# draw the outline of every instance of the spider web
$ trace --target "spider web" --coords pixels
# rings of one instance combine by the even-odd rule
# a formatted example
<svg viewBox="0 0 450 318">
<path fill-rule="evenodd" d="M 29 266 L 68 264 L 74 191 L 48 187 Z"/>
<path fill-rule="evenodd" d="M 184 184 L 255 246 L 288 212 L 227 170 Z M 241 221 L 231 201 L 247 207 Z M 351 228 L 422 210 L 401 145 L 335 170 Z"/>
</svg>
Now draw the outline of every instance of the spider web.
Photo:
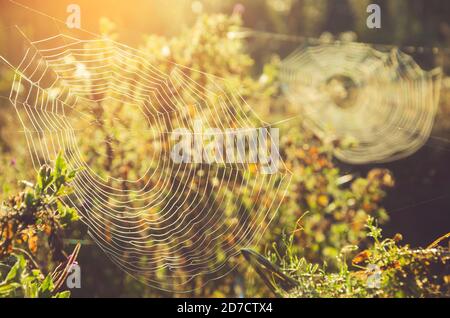
<svg viewBox="0 0 450 318">
<path fill-rule="evenodd" d="M 317 45 L 305 45 L 295 51 L 283 61 L 281 69 L 281 79 L 284 83 L 285 92 L 293 105 L 298 107 L 306 125 L 318 136 L 326 141 L 337 140 L 342 143 L 335 150 L 336 157 L 345 162 L 359 164 L 394 161 L 411 155 L 424 145 L 430 135 L 438 105 L 441 81 L 441 72 L 439 68 L 427 73 L 421 69 L 410 56 L 396 49 L 389 52 L 382 52 L 362 43 L 337 42 Z"/>
<path fill-rule="evenodd" d="M 133 276 L 151 286 L 165 290 L 190 291 L 224 275 L 233 269 L 235 262 L 229 262 L 243 248 L 256 245 L 281 204 L 291 176 L 281 162 L 279 172 L 272 174 L 261 173 L 258 164 L 232 163 L 202 164 L 194 163 L 175 164 L 170 158 L 171 133 L 178 128 L 187 128 L 192 131 L 199 123 L 208 127 L 216 127 L 224 131 L 228 128 L 268 127 L 267 123 L 260 120 L 232 85 L 217 77 L 168 61 L 163 68 L 154 66 L 155 57 L 108 39 L 86 40 L 61 34 L 42 40 L 31 42 L 16 70 L 10 96 L 22 124 L 33 164 L 36 169 L 55 158 L 58 152 L 63 148 L 69 168 L 82 169 L 73 183 L 74 194 L 70 199 L 72 205 L 76 207 L 92 238 L 115 264 Z M 200 284 L 194 282 L 194 277 L 202 276 Z"/>
</svg>

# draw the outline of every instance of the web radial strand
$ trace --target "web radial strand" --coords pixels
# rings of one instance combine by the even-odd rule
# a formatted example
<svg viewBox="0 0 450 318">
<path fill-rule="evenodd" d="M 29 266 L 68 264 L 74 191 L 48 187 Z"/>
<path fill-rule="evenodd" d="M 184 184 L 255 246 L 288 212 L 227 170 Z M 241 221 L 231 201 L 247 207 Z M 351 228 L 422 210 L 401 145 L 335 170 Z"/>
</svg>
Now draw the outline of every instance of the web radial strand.
<svg viewBox="0 0 450 318">
<path fill-rule="evenodd" d="M 439 68 L 429 72 L 422 70 L 410 56 L 396 49 L 389 52 L 381 52 L 367 45 L 359 43 L 333 43 L 314 46 L 303 46 L 295 51 L 282 62 L 281 75 L 287 97 L 304 118 L 304 123 L 325 141 L 340 140 L 340 146 L 335 149 L 335 156 L 345 162 L 356 164 L 393 161 L 409 156 L 422 147 L 430 135 L 438 105 L 441 80 L 441 72 Z"/>
<path fill-rule="evenodd" d="M 10 96 L 22 124 L 33 163 L 36 168 L 54 159 L 59 151 L 63 148 L 69 166 L 74 169 L 83 168 L 74 181 L 74 195 L 69 198 L 72 205 L 77 208 L 93 239 L 120 268 L 147 284 L 164 290 L 189 291 L 224 275 L 235 267 L 228 261 L 238 254 L 241 248 L 256 244 L 274 216 L 284 196 L 291 177 L 281 161 L 278 173 L 266 174 L 246 163 L 175 163 L 170 158 L 171 133 L 180 127 L 194 132 L 199 124 L 206 128 L 213 127 L 223 131 L 230 128 L 266 127 L 233 87 L 222 79 L 172 63 L 159 63 L 150 55 L 109 40 L 81 40 L 63 35 L 32 42 L 16 72 Z M 196 277 L 202 278 L 194 283 Z"/>
</svg>

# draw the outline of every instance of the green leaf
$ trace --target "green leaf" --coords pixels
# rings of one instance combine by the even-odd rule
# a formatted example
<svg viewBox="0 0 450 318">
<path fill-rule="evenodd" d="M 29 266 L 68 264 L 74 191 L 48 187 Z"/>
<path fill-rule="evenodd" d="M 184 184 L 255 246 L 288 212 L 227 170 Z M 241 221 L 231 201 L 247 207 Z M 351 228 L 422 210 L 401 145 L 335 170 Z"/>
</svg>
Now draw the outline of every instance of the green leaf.
<svg viewBox="0 0 450 318">
<path fill-rule="evenodd" d="M 25 267 L 26 265 L 26 261 L 22 255 L 15 255 L 17 259 L 16 263 L 14 264 L 8 273 L 5 279 L 5 282 L 8 282 L 14 280 L 22 271 Z"/>
<path fill-rule="evenodd" d="M 1 283 L 0 288 L 0 297 L 10 297 L 15 295 L 11 295 L 12 293 L 21 287 L 21 284 L 17 283 L 11 283 L 2 285 Z"/>
<path fill-rule="evenodd" d="M 247 261 L 254 269 L 258 274 L 267 286 L 274 294 L 278 296 L 282 296 L 279 291 L 279 287 L 286 292 L 288 292 L 298 286 L 298 282 L 293 279 L 285 274 L 277 267 L 264 257 L 252 250 L 248 249 L 242 249 L 241 252 Z"/>
<path fill-rule="evenodd" d="M 54 288 L 53 280 L 52 279 L 50 275 L 48 275 L 43 281 L 39 287 L 39 297 L 51 297 L 51 294 Z"/>
<path fill-rule="evenodd" d="M 21 281 L 22 288 L 24 291 L 24 296 L 27 298 L 35 298 L 39 297 L 39 291 L 38 284 L 35 277 L 27 277 Z"/>
<path fill-rule="evenodd" d="M 74 221 L 78 221 L 79 217 L 76 210 L 63 204 L 59 201 L 57 204 L 59 214 L 60 222 L 63 227 L 69 224 Z"/>
<path fill-rule="evenodd" d="M 56 177 L 58 177 L 62 175 L 67 169 L 67 164 L 63 156 L 63 152 L 61 151 L 60 151 L 56 159 L 55 164 L 55 169 Z"/>
<path fill-rule="evenodd" d="M 37 193 L 41 193 L 43 191 L 45 179 L 45 168 L 46 167 L 42 166 L 39 171 L 38 176 L 37 174 L 36 191 Z"/>
<path fill-rule="evenodd" d="M 60 292 L 53 296 L 52 298 L 70 298 L 71 293 L 69 292 L 71 291 L 62 291 L 64 292 Z"/>
<path fill-rule="evenodd" d="M 32 206 L 34 202 L 35 196 L 32 192 L 27 192 L 25 198 L 25 203 L 27 207 L 31 207 Z"/>
</svg>

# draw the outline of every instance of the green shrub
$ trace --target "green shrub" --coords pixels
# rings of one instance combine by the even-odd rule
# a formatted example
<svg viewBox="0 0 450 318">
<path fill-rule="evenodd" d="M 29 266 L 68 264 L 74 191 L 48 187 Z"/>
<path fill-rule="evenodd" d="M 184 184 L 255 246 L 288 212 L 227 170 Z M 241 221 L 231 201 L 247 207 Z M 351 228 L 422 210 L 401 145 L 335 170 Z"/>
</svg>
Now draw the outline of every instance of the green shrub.
<svg viewBox="0 0 450 318">
<path fill-rule="evenodd" d="M 35 183 L 23 182 L 25 189 L 17 195 L 11 197 L 1 206 L 0 213 L 0 297 L 70 297 L 70 291 L 59 292 L 71 264 L 75 262 L 79 247 L 78 245 L 70 256 L 65 255 L 63 248 L 62 233 L 64 228 L 78 219 L 76 210 L 67 206 L 64 200 L 71 192 L 70 182 L 75 178 L 76 171 L 69 170 L 61 153 L 56 159 L 54 169 L 44 165 L 39 171 Z M 48 274 L 44 276 L 44 271 L 48 270 L 49 252 L 51 256 L 50 262 L 60 263 Z M 45 263 L 44 267 L 39 263 Z"/>
<path fill-rule="evenodd" d="M 338 271 L 330 271 L 326 265 L 320 266 L 309 262 L 304 258 L 294 253 L 292 247 L 294 236 L 286 237 L 283 250 L 273 250 L 268 253 L 268 259 L 251 250 L 244 250 L 243 254 L 273 293 L 281 297 L 375 297 L 385 298 L 402 297 L 450 297 L 450 253 L 448 249 L 437 247 L 431 247 L 424 249 L 411 249 L 408 245 L 400 246 L 401 235 L 397 234 L 393 239 L 382 239 L 380 228 L 374 225 L 374 219 L 369 217 L 366 226 L 367 235 L 373 238 L 373 245 L 350 258 L 359 248 L 352 245 L 343 248 L 337 257 Z"/>
</svg>

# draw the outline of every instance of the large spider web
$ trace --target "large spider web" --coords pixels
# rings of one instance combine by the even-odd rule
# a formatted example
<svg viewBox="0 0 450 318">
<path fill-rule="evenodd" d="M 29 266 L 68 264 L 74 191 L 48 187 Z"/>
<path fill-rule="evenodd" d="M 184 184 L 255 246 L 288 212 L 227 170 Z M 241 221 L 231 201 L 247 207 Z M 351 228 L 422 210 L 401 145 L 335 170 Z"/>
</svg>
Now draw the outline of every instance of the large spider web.
<svg viewBox="0 0 450 318">
<path fill-rule="evenodd" d="M 410 56 L 396 49 L 389 52 L 381 52 L 366 44 L 349 42 L 337 42 L 325 44 L 306 45 L 296 50 L 283 61 L 281 69 L 281 79 L 284 83 L 285 91 L 291 102 L 298 107 L 306 125 L 320 137 L 328 141 L 339 140 L 342 144 L 335 149 L 335 156 L 345 162 L 356 164 L 393 161 L 410 155 L 419 149 L 427 140 L 431 132 L 438 104 L 441 80 L 441 73 L 439 69 L 428 72 L 421 69 Z"/>
<path fill-rule="evenodd" d="M 193 130 L 199 122 L 206 127 L 217 127 L 223 131 L 230 128 L 266 127 L 235 89 L 224 80 L 168 61 L 163 70 L 152 63 L 155 57 L 108 39 L 82 40 L 62 34 L 42 40 L 32 41 L 16 70 L 10 98 L 21 120 L 34 167 L 50 162 L 62 148 L 71 169 L 82 168 L 74 182 L 74 194 L 70 202 L 77 208 L 93 239 L 120 268 L 149 285 L 166 290 L 189 291 L 225 274 L 234 268 L 227 262 L 243 248 L 256 244 L 274 216 L 285 194 L 290 176 L 282 163 L 277 173 L 271 174 L 262 173 L 258 164 L 232 163 L 202 164 L 177 164 L 170 160 L 171 132 L 181 127 Z M 202 276 L 202 283 L 193 283 L 196 276 Z"/>
</svg>

